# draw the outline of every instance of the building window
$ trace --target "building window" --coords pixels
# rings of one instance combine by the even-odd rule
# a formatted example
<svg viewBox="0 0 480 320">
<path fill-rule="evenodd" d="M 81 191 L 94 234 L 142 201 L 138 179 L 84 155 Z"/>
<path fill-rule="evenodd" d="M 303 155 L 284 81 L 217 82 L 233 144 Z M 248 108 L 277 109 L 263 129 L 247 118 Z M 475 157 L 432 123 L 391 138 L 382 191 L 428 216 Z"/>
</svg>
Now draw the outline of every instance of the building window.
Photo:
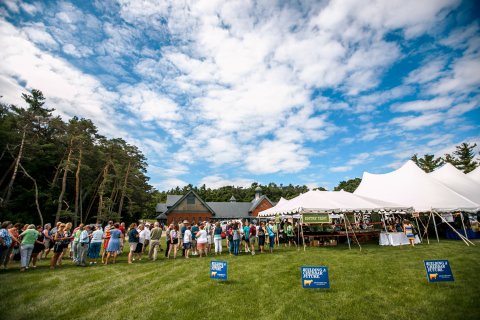
<svg viewBox="0 0 480 320">
<path fill-rule="evenodd" d="M 187 204 L 195 204 L 195 198 L 196 198 L 194 194 L 189 194 L 187 197 Z"/>
</svg>

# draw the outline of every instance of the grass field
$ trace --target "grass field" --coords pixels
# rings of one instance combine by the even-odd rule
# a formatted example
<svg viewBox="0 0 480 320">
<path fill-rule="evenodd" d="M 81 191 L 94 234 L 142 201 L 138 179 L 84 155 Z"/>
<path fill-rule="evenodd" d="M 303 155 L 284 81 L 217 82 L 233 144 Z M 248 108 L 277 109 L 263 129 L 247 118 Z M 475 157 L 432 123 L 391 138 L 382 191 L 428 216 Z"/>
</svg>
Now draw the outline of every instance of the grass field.
<svg viewBox="0 0 480 320">
<path fill-rule="evenodd" d="M 209 263 L 212 257 L 170 260 L 143 261 L 127 266 L 125 255 L 114 265 L 81 268 L 73 266 L 70 261 L 64 261 L 64 267 L 51 272 L 43 260 L 37 269 L 21 273 L 13 266 L 7 271 L 0 272 L 0 319 L 222 319 L 465 319 L 480 319 L 480 242 L 474 247 L 466 247 L 462 242 L 443 240 L 438 244 L 396 247 L 381 247 L 375 244 L 365 245 L 361 251 L 343 246 L 332 248 L 307 248 L 306 252 L 282 248 L 278 249 L 274 254 L 231 256 L 223 255 L 222 259 L 228 261 L 229 280 L 225 282 L 209 279 Z M 299 270 L 302 265 L 325 265 L 329 267 L 331 289 L 302 289 Z M 431 284 L 427 282 L 423 263 L 423 259 L 449 259 L 455 279 L 454 283 Z"/>
</svg>

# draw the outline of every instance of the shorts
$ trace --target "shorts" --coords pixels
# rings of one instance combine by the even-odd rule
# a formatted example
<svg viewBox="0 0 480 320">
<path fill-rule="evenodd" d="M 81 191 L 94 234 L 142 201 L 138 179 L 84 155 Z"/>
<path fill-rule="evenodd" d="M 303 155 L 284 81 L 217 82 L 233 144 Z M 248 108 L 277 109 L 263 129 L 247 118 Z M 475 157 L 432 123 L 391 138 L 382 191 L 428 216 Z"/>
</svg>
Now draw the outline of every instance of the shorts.
<svg viewBox="0 0 480 320">
<path fill-rule="evenodd" d="M 259 246 L 264 246 L 265 242 L 265 236 L 259 236 Z"/>
<path fill-rule="evenodd" d="M 206 248 L 206 243 L 197 243 L 197 249 L 200 250 L 205 250 Z"/>
<path fill-rule="evenodd" d="M 135 252 L 136 250 L 137 244 L 139 243 L 129 243 L 130 250 L 131 252 Z"/>
<path fill-rule="evenodd" d="M 256 243 L 256 236 L 251 236 L 249 239 L 249 243 L 252 245 Z"/>
<path fill-rule="evenodd" d="M 287 236 L 289 242 L 290 241 L 294 241 L 294 236 L 293 235 L 291 236 Z"/>
<path fill-rule="evenodd" d="M 143 245 L 142 243 L 138 243 L 136 247 L 136 251 L 135 249 L 134 253 L 142 253 Z"/>
<path fill-rule="evenodd" d="M 209 236 L 207 236 L 207 242 L 208 244 L 212 244 L 212 238 L 209 234 Z"/>
<path fill-rule="evenodd" d="M 178 245 L 178 239 L 173 239 L 173 241 L 169 244 L 173 245 L 171 244 L 175 245 Z"/>
<path fill-rule="evenodd" d="M 183 246 L 183 248 L 186 249 L 186 250 L 191 248 L 191 243 L 190 242 L 186 243 L 184 241 Z"/>
</svg>

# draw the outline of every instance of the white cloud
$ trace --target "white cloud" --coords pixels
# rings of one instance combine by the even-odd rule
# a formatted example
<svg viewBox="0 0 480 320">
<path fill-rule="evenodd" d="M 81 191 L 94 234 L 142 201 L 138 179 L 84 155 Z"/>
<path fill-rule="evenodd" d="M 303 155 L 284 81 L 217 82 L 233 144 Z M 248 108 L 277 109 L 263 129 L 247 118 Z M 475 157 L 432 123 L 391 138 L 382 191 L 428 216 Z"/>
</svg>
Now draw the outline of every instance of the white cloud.
<svg viewBox="0 0 480 320">
<path fill-rule="evenodd" d="M 330 167 L 332 168 L 328 169 L 332 172 L 346 172 L 351 170 L 354 168 L 351 166 L 338 166 L 334 167 Z"/>
<path fill-rule="evenodd" d="M 297 172 L 309 166 L 310 162 L 307 156 L 309 152 L 302 147 L 301 145 L 290 142 L 273 141 L 265 140 L 259 145 L 259 147 L 252 150 L 247 156 L 245 162 L 248 170 L 253 173 L 260 174 L 274 173 L 283 171 L 288 172 Z"/>
<path fill-rule="evenodd" d="M 226 178 L 220 175 L 215 175 L 211 176 L 208 176 L 201 179 L 198 185 L 200 186 L 204 184 L 205 184 L 207 188 L 218 188 L 226 186 L 248 187 L 254 182 L 252 179 L 240 178 L 236 178 L 232 179 Z"/>
<path fill-rule="evenodd" d="M 413 111 L 417 112 L 434 111 L 439 110 L 446 109 L 452 106 L 454 99 L 449 97 L 439 97 L 429 100 L 417 100 L 399 104 L 395 104 L 390 108 L 394 112 L 408 112 Z"/>
<path fill-rule="evenodd" d="M 400 126 L 406 130 L 413 130 L 428 127 L 435 124 L 439 123 L 446 119 L 444 113 L 429 113 L 427 114 L 423 114 L 419 116 L 412 116 L 398 117 L 391 120 L 389 124 L 395 124 Z"/>
</svg>

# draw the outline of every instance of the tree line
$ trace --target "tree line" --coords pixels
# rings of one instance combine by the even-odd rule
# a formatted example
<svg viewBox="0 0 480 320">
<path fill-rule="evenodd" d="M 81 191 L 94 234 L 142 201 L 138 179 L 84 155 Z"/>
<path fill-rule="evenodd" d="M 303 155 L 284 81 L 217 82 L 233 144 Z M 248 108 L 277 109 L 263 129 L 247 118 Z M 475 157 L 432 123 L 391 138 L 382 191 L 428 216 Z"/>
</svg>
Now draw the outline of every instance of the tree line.
<svg viewBox="0 0 480 320">
<path fill-rule="evenodd" d="M 52 115 L 53 109 L 45 107 L 45 98 L 41 91 L 33 89 L 27 94 L 22 94 L 22 98 L 25 102 L 25 108 L 0 103 L 0 221 L 8 220 L 41 223 L 57 221 L 61 219 L 71 221 L 75 224 L 113 219 L 136 220 L 153 209 L 155 205 L 151 202 L 153 189 L 149 184 L 146 175 L 146 159 L 139 149 L 119 138 L 107 138 L 99 134 L 92 120 L 74 117 L 67 121 Z"/>
</svg>

